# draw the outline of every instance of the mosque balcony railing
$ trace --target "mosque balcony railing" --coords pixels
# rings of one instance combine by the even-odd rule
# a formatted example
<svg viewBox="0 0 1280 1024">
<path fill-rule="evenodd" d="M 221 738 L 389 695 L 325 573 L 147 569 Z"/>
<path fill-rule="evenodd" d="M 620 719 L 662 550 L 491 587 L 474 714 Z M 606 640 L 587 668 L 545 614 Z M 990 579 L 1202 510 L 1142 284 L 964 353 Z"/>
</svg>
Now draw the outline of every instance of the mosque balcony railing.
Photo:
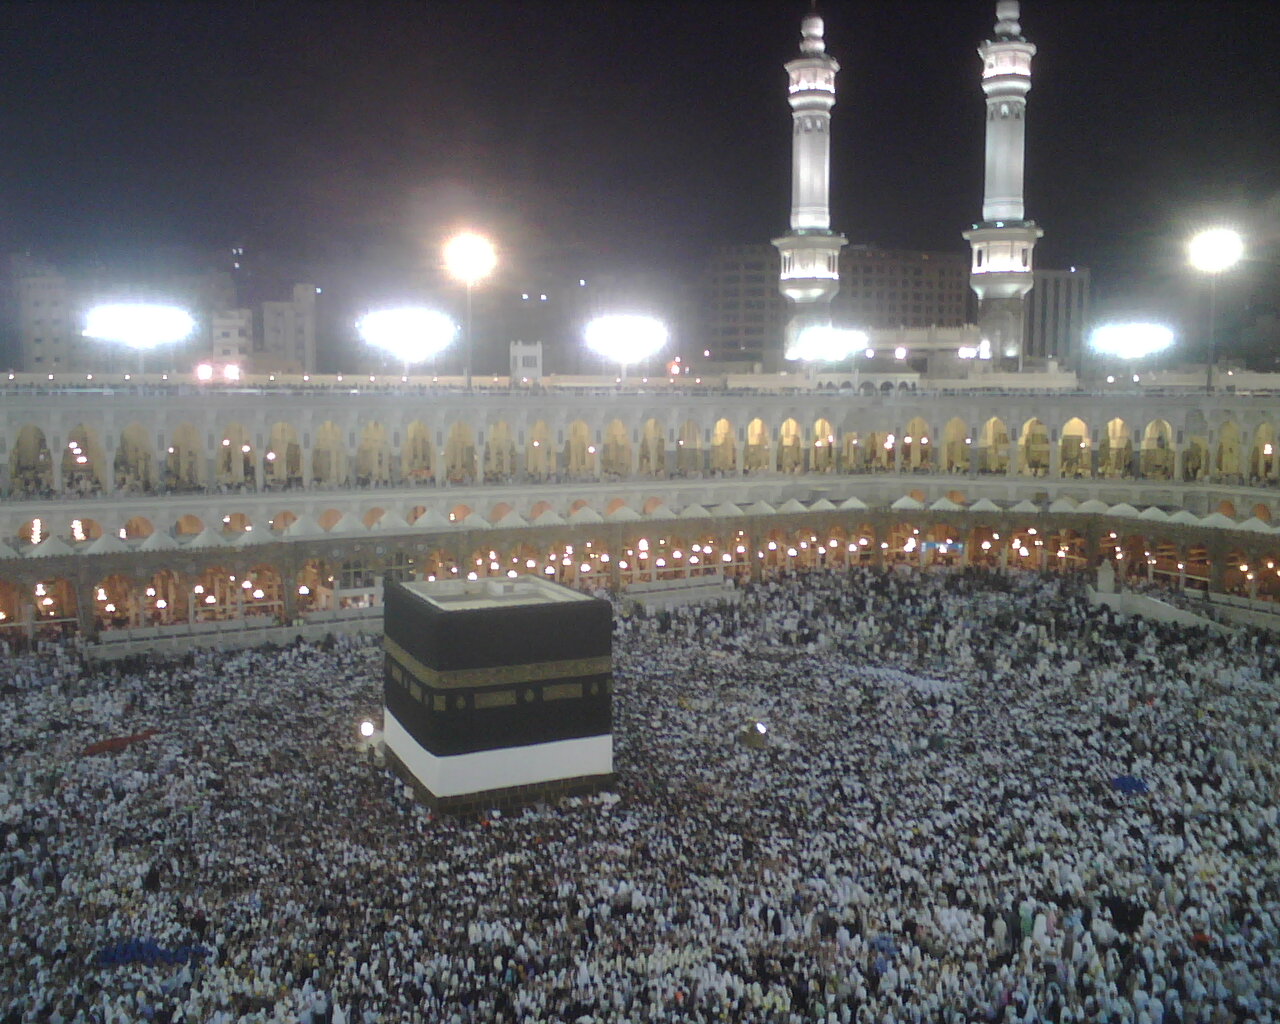
<svg viewBox="0 0 1280 1024">
<path fill-rule="evenodd" d="M 859 516 L 861 510 L 838 508 L 848 498 L 858 498 L 869 514 L 891 514 L 898 518 L 975 515 L 972 505 L 983 498 L 997 506 L 979 514 L 1007 518 L 1033 514 L 1012 510 L 1019 502 L 1032 502 L 1040 516 L 1058 499 L 1159 509 L 1168 517 L 1185 510 L 1200 519 L 1230 502 L 1241 521 L 1262 507 L 1277 512 L 1276 489 L 1217 483 L 1115 478 L 1069 480 L 1040 477 L 932 472 L 844 474 L 764 472 L 750 475 L 695 479 L 593 481 L 529 486 L 488 485 L 453 487 L 426 491 L 416 488 L 221 495 L 215 504 L 197 495 L 140 508 L 138 500 L 103 498 L 88 508 L 82 500 L 53 501 L 38 509 L 46 535 L 64 537 L 73 519 L 91 520 L 112 536 L 138 515 L 148 516 L 153 528 L 173 533 L 173 526 L 189 514 L 214 527 L 225 517 L 242 516 L 264 533 L 258 544 L 374 540 L 393 536 L 513 528 L 485 518 L 502 505 L 518 515 L 514 529 L 539 528 L 552 524 L 579 531 L 645 522 L 674 529 L 672 516 L 650 518 L 645 508 L 656 498 L 685 529 L 698 529 L 705 519 L 680 519 L 680 512 L 689 507 L 737 506 L 740 514 L 760 501 L 776 510 L 795 499 L 812 515 L 812 504 L 826 498 L 830 515 Z M 342 532 L 294 536 L 270 530 L 270 518 L 285 512 L 314 516 L 335 509 L 350 526 Z M 22 555 L 30 549 L 18 534 L 34 510 L 10 507 L 0 511 L 0 538 Z M 374 507 L 404 517 L 416 507 L 435 513 L 434 528 L 395 523 L 366 528 L 363 521 Z M 1200 524 L 1105 514 L 1109 524 L 1123 523 L 1127 530 L 1153 534 Z M 599 516 L 588 523 L 571 520 L 572 510 L 581 502 Z M 533 511 L 544 502 L 559 516 L 539 522 Z M 1246 527 L 1236 526 L 1265 540 L 1280 534 L 1269 529 L 1265 538 L 1255 522 Z M 893 507 L 900 499 L 915 493 L 920 507 Z M 929 507 L 943 498 L 956 501 L 950 512 Z M 613 516 L 623 505 L 637 515 L 621 520 Z M 236 533 L 223 534 L 226 549 L 235 550 Z M 93 541 L 72 544 L 74 552 L 88 551 Z M 452 511 L 465 509 L 461 520 L 449 522 Z M 178 537 L 177 555 L 192 538 Z M 1064 506 L 1052 514 L 1075 515 Z M 1219 519 L 1218 528 L 1232 529 Z M 713 521 L 725 517 L 712 511 Z"/>
</svg>

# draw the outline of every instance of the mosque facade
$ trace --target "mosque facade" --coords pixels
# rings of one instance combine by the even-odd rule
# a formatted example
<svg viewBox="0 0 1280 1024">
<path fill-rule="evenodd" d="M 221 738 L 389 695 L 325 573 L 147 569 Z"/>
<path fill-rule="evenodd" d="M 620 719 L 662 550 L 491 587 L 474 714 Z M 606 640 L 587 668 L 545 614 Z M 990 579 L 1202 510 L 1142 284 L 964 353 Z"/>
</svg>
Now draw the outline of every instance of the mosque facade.
<svg viewBox="0 0 1280 1024">
<path fill-rule="evenodd" d="M 1112 559 L 1128 575 L 1265 599 L 1280 597 L 1280 467 L 1275 454 L 1280 421 L 1271 395 L 890 393 L 871 397 L 841 392 L 425 395 L 336 388 L 326 393 L 8 393 L 0 404 L 0 629 L 33 630 L 43 624 L 86 632 L 183 630 L 231 622 L 320 620 L 380 599 L 381 579 L 486 578 L 530 571 L 573 586 L 626 588 L 639 583 L 713 575 L 755 578 L 789 567 L 850 564 L 995 565 L 1070 570 Z"/>
</svg>

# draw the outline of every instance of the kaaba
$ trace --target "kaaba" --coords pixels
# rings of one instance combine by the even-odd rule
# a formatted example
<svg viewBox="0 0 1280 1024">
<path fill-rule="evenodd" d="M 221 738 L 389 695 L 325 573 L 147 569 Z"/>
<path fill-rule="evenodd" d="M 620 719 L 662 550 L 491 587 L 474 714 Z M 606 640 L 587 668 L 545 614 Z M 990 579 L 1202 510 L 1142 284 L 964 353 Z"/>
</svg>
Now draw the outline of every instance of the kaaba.
<svg viewBox="0 0 1280 1024">
<path fill-rule="evenodd" d="M 390 762 L 423 800 L 439 811 L 466 814 L 598 791 L 613 781 L 612 708 L 612 609 L 609 603 L 531 575 L 498 580 L 418 582 L 386 581 L 384 588 L 384 742 Z"/>
</svg>

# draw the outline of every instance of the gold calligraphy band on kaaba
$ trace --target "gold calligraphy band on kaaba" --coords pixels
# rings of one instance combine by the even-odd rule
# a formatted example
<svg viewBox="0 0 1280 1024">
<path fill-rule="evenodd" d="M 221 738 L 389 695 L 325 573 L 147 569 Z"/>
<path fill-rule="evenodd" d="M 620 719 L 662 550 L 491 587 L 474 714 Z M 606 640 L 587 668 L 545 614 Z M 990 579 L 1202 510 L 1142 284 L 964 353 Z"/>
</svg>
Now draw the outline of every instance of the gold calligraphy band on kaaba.
<svg viewBox="0 0 1280 1024">
<path fill-rule="evenodd" d="M 479 687 L 539 682 L 552 679 L 561 680 L 587 676 L 596 676 L 612 673 L 612 660 L 609 656 L 507 665 L 482 668 L 439 671 L 423 664 L 388 637 L 384 637 L 384 650 L 397 662 L 425 686 L 435 690 Z"/>
</svg>

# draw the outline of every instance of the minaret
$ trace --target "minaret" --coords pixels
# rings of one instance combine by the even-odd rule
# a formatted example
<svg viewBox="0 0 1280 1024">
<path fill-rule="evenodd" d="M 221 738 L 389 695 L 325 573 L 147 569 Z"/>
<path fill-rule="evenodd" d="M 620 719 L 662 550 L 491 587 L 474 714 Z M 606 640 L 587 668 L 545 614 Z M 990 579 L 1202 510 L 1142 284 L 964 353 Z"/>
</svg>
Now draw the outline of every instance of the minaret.
<svg viewBox="0 0 1280 1024">
<path fill-rule="evenodd" d="M 793 130 L 790 232 L 772 242 L 781 255 L 780 292 L 793 302 L 793 315 L 787 329 L 787 350 L 803 326 L 830 323 L 829 304 L 839 289 L 838 256 L 847 239 L 830 231 L 829 194 L 830 112 L 835 102 L 835 79 L 840 64 L 825 52 L 823 20 L 814 12 L 802 18 L 801 56 L 784 65 L 788 74 L 788 98 L 792 111 Z"/>
<path fill-rule="evenodd" d="M 1021 362 L 1024 326 L 1023 299 L 1033 286 L 1033 248 L 1043 232 L 1033 221 L 1025 219 L 1023 194 L 1026 96 L 1031 86 L 1031 61 L 1037 48 L 1021 36 L 1018 0 L 997 0 L 995 39 L 983 42 L 977 50 L 982 60 L 982 85 L 986 100 L 986 135 L 985 182 L 982 221 L 962 235 L 970 242 L 973 254 L 970 283 L 980 302 L 979 327 L 995 361 L 1004 369 L 1017 369 Z"/>
</svg>

